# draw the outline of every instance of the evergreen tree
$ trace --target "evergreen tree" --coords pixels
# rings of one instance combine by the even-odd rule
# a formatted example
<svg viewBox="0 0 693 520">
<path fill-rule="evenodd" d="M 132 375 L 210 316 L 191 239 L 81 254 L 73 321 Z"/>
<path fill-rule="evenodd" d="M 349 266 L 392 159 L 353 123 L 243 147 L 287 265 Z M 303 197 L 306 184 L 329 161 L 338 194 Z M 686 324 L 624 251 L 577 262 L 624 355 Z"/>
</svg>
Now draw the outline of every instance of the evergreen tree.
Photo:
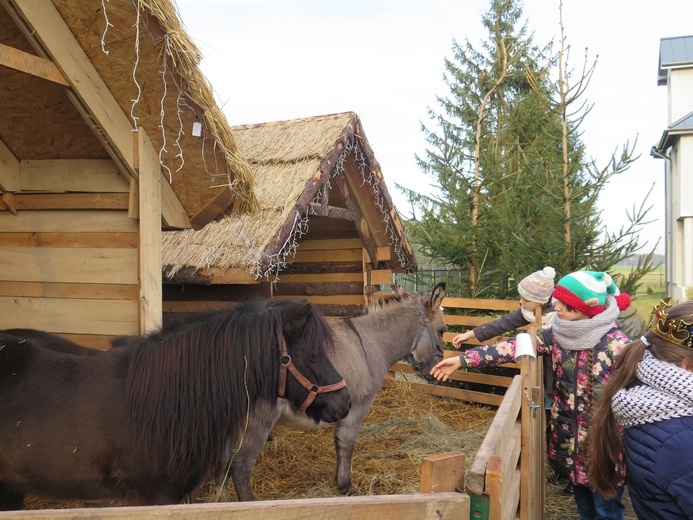
<svg viewBox="0 0 693 520">
<path fill-rule="evenodd" d="M 533 47 L 524 27 L 515 29 L 523 10 L 512 0 L 494 0 L 481 21 L 488 32 L 488 39 L 478 52 L 467 40 L 464 46 L 453 41 L 453 59 L 445 61 L 445 80 L 450 90 L 450 97 L 437 97 L 442 113 L 428 111 L 436 129 L 422 126 L 428 145 L 425 158 L 417 157 L 418 164 L 434 181 L 435 193 L 420 194 L 405 190 L 415 211 L 411 233 L 427 255 L 434 259 L 466 270 L 469 274 L 469 285 L 462 291 L 472 296 L 483 296 L 507 275 L 499 269 L 499 254 L 503 246 L 496 231 L 501 224 L 496 209 L 517 179 L 516 160 L 511 152 L 515 144 L 509 124 L 515 103 L 534 92 L 526 71 L 538 74 L 537 65 L 541 53 Z"/>
<path fill-rule="evenodd" d="M 526 25 L 516 29 L 523 13 L 518 0 L 494 0 L 482 20 L 489 36 L 479 52 L 467 41 L 464 48 L 453 41 L 453 60 L 445 60 L 446 80 L 451 96 L 436 98 L 443 112 L 428 111 L 436 129 L 423 128 L 428 145 L 424 159 L 416 157 L 422 170 L 433 179 L 434 195 L 424 195 L 405 190 L 414 210 L 409 228 L 413 238 L 431 259 L 468 271 L 470 283 L 459 294 L 474 297 L 506 297 L 507 289 L 502 282 L 508 278 L 518 279 L 546 265 L 553 265 L 560 275 L 580 269 L 607 270 L 639 249 L 638 236 L 649 210 L 644 203 L 630 213 L 630 224 L 610 234 L 601 221 L 597 200 L 610 178 L 627 170 L 635 159 L 629 143 L 601 170 L 587 158 L 580 127 L 591 108 L 583 99 L 597 62 L 586 62 L 576 81 L 567 66 L 569 53 L 563 29 L 561 4 L 561 36 L 558 53 L 552 54 L 549 47 L 539 50 L 527 33 Z M 650 255 L 627 279 L 618 281 L 624 290 L 635 292 L 638 280 L 653 268 Z"/>
</svg>

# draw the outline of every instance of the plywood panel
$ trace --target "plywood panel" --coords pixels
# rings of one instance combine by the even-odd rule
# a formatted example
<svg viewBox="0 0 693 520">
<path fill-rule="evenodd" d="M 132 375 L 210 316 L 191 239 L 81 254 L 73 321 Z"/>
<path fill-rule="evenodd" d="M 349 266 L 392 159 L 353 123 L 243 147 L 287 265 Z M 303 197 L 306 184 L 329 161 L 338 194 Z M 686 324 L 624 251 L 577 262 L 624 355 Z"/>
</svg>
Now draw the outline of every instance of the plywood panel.
<svg viewBox="0 0 693 520">
<path fill-rule="evenodd" d="M 75 299 L 34 298 L 12 297 L 0 297 L 0 328 L 31 328 L 57 333 L 112 335 L 135 334 L 138 330 L 138 301 L 114 301 Z"/>
<path fill-rule="evenodd" d="M 65 248 L 31 248 L 18 247 L 14 248 L 0 248 L 0 279 L 10 281 L 59 282 L 129 284 L 137 284 L 137 250 L 118 248 L 81 249 Z"/>
<path fill-rule="evenodd" d="M 61 210 L 53 211 L 26 211 L 13 215 L 8 212 L 0 212 L 0 232 L 132 232 L 137 232 L 138 228 L 137 221 L 127 218 L 127 212 L 118 210 L 85 210 L 81 211 Z"/>
</svg>

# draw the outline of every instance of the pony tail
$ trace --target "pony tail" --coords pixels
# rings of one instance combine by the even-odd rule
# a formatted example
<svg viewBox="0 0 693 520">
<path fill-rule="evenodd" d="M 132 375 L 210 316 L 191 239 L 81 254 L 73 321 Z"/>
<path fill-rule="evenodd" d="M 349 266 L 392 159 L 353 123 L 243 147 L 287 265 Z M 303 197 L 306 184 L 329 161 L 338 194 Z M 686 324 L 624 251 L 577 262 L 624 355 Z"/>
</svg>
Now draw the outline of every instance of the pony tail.
<svg viewBox="0 0 693 520">
<path fill-rule="evenodd" d="M 623 447 L 621 432 L 612 409 L 612 399 L 617 392 L 631 383 L 636 377 L 637 367 L 647 347 L 639 338 L 627 345 L 619 355 L 609 380 L 594 409 L 587 435 L 587 446 L 589 473 L 589 484 L 592 489 L 600 492 L 607 498 L 613 497 L 622 483 L 624 470 L 623 461 Z"/>
</svg>

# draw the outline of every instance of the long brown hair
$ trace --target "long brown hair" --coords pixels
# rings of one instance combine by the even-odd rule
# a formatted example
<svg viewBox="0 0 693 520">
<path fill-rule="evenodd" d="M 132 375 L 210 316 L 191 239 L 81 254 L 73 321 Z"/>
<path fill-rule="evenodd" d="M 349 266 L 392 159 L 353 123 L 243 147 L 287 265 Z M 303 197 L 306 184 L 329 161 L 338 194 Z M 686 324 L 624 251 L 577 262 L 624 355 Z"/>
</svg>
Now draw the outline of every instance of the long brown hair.
<svg viewBox="0 0 693 520">
<path fill-rule="evenodd" d="M 693 366 L 693 350 L 672 343 L 648 330 L 643 336 L 650 344 L 649 348 L 642 339 L 637 339 L 627 345 L 619 355 L 614 369 L 611 373 L 609 381 L 601 395 L 593 413 L 587 438 L 587 444 L 589 467 L 589 482 L 592 489 L 600 492 L 607 498 L 613 497 L 622 483 L 623 465 L 623 446 L 619 427 L 611 407 L 612 399 L 617 392 L 637 379 L 637 367 L 647 348 L 657 359 L 677 365 L 681 365 L 684 359 Z M 690 320 L 693 310 L 693 300 L 673 306 L 669 309 L 667 322 L 684 319 Z"/>
</svg>

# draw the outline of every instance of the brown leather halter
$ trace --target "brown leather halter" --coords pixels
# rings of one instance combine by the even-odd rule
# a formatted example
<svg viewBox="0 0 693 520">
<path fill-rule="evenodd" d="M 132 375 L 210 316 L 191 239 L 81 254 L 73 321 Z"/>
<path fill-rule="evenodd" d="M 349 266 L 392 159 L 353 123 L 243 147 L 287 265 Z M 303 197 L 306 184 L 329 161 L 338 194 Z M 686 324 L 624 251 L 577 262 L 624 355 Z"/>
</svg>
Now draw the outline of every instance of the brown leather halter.
<svg viewBox="0 0 693 520">
<path fill-rule="evenodd" d="M 280 333 L 278 336 L 280 352 L 280 360 L 279 383 L 278 396 L 285 399 L 286 388 L 287 372 L 290 372 L 299 383 L 308 391 L 308 395 L 299 409 L 302 413 L 308 408 L 319 394 L 332 392 L 346 387 L 346 383 L 343 379 L 336 383 L 329 385 L 319 386 L 312 383 L 304 376 L 297 369 L 288 353 L 284 336 Z"/>
</svg>

